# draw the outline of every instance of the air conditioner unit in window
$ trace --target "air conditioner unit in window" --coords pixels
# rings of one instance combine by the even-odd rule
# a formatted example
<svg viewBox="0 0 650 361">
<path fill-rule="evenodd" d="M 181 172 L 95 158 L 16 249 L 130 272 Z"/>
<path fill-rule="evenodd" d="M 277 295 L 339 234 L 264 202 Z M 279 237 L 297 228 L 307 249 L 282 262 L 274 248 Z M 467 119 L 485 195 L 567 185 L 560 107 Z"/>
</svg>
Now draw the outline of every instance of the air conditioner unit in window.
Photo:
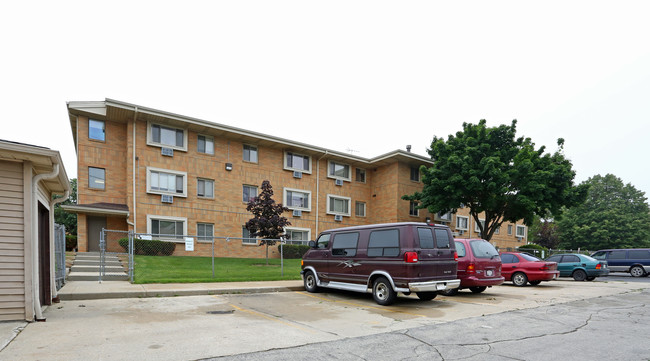
<svg viewBox="0 0 650 361">
<path fill-rule="evenodd" d="M 339 221 L 339 222 L 343 220 L 343 216 L 341 215 L 335 215 L 334 218 L 335 221 Z"/>
<path fill-rule="evenodd" d="M 335 185 L 338 186 L 342 186 L 343 184 L 343 180 L 339 179 L 336 179 L 335 181 Z"/>
<path fill-rule="evenodd" d="M 293 210 L 293 216 L 296 217 L 301 217 L 302 215 L 302 211 L 300 210 Z"/>
<path fill-rule="evenodd" d="M 161 195 L 161 202 L 164 203 L 173 203 L 173 196 L 171 195 L 163 195 L 165 194 Z"/>
<path fill-rule="evenodd" d="M 164 147 L 162 148 L 161 149 L 161 153 L 164 157 L 165 156 L 173 157 L 174 151 L 172 148 L 168 148 Z"/>
<path fill-rule="evenodd" d="M 302 177 L 302 172 L 298 171 L 294 171 L 293 173 L 293 177 L 299 179 L 303 178 Z"/>
<path fill-rule="evenodd" d="M 465 231 L 463 230 L 458 230 L 458 234 L 461 235 L 463 235 Z"/>
<path fill-rule="evenodd" d="M 517 240 L 520 241 L 524 238 L 521 236 L 517 236 Z"/>
<path fill-rule="evenodd" d="M 460 234 L 457 230 L 456 232 L 452 232 L 452 236 L 455 237 L 459 236 Z"/>
</svg>

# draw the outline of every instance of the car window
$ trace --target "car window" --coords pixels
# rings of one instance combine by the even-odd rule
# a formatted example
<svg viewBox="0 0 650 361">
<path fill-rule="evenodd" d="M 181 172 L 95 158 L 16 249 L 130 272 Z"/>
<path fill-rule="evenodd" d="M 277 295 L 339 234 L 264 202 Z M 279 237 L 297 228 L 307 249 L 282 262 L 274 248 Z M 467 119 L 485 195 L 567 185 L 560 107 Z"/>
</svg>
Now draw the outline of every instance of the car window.
<svg viewBox="0 0 650 361">
<path fill-rule="evenodd" d="M 518 254 L 527 261 L 541 261 L 540 259 L 536 257 L 529 254 L 523 253 Z"/>
<path fill-rule="evenodd" d="M 501 257 L 502 263 L 518 263 L 519 261 L 519 259 L 515 256 L 511 254 L 502 254 Z"/>
<path fill-rule="evenodd" d="M 581 256 L 587 261 L 593 262 L 597 262 L 597 259 L 595 259 L 589 256 L 583 255 Z"/>
<path fill-rule="evenodd" d="M 492 258 L 498 256 L 498 252 L 493 245 L 486 241 L 482 240 L 474 240 L 469 242 L 473 253 L 476 258 Z"/>
<path fill-rule="evenodd" d="M 556 255 L 558 256 L 552 256 L 546 259 L 546 261 L 551 262 L 555 262 L 560 263 L 560 260 L 562 256 L 560 255 Z"/>
<path fill-rule="evenodd" d="M 320 249 L 327 249 L 329 244 L 330 236 L 330 234 L 322 234 L 317 240 L 317 248 Z"/>
<path fill-rule="evenodd" d="M 458 257 L 464 257 L 466 256 L 466 252 L 465 245 L 461 242 L 456 241 L 455 244 Z"/>
<path fill-rule="evenodd" d="M 591 256 L 595 259 L 600 260 L 605 260 L 606 258 L 606 252 L 604 251 L 600 251 L 595 253 Z"/>
<path fill-rule="evenodd" d="M 617 251 L 611 251 L 608 258 L 611 260 L 615 260 L 624 259 L 626 258 L 626 251 L 624 250 L 619 250 Z"/>
<path fill-rule="evenodd" d="M 564 255 L 562 258 L 562 263 L 571 263 L 580 262 L 580 260 L 578 256 L 572 255 Z"/>
<path fill-rule="evenodd" d="M 372 231 L 369 238 L 367 254 L 370 257 L 393 257 L 398 256 L 400 252 L 399 243 L 399 229 L 392 229 L 388 230 Z"/>
<path fill-rule="evenodd" d="M 435 229 L 435 235 L 437 248 L 450 248 L 450 241 L 449 232 L 445 229 Z"/>
<path fill-rule="evenodd" d="M 356 255 L 359 233 L 357 232 L 352 232 L 350 233 L 346 233 L 336 234 L 332 246 L 332 256 L 345 256 L 352 257 Z"/>
<path fill-rule="evenodd" d="M 646 250 L 630 250 L 628 253 L 628 258 L 631 259 L 650 259 L 650 252 Z"/>
<path fill-rule="evenodd" d="M 420 248 L 425 249 L 433 249 L 434 247 L 433 234 L 431 228 L 418 228 L 418 233 L 420 244 Z"/>
</svg>

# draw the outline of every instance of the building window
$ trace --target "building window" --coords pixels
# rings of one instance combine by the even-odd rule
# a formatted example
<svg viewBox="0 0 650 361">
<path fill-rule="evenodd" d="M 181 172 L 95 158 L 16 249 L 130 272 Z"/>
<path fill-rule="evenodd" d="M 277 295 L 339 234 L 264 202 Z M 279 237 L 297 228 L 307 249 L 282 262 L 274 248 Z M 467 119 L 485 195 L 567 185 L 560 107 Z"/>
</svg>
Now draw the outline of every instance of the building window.
<svg viewBox="0 0 650 361">
<path fill-rule="evenodd" d="M 149 128 L 147 144 L 150 145 L 165 147 L 186 151 L 187 150 L 186 141 L 187 135 L 184 129 L 170 127 L 157 124 L 149 124 Z"/>
<path fill-rule="evenodd" d="M 351 199 L 346 197 L 337 196 L 327 194 L 327 200 L 328 206 L 327 213 L 330 214 L 339 215 L 350 216 L 350 203 Z"/>
<path fill-rule="evenodd" d="M 500 227 L 501 229 L 500 225 L 499 228 L 498 226 L 494 232 L 494 234 L 500 234 Z"/>
<path fill-rule="evenodd" d="M 475 232 L 480 232 L 479 228 L 479 224 L 480 223 L 483 227 L 485 227 L 485 220 L 483 219 L 479 219 L 479 222 L 479 223 L 477 223 L 475 223 Z"/>
<path fill-rule="evenodd" d="M 101 141 L 105 141 L 105 123 L 104 121 L 89 119 L 89 139 L 97 140 Z"/>
<path fill-rule="evenodd" d="M 251 236 L 250 232 L 244 225 L 242 228 L 242 244 L 246 244 L 257 245 L 257 239 L 252 237 Z"/>
<path fill-rule="evenodd" d="M 89 167 L 89 188 L 95 189 L 99 189 L 104 190 L 105 188 L 105 169 L 101 168 Z"/>
<path fill-rule="evenodd" d="M 452 213 L 450 212 L 445 213 L 438 212 L 436 215 L 437 219 L 444 222 L 451 222 L 452 220 Z"/>
<path fill-rule="evenodd" d="M 418 167 L 411 167 L 410 172 L 410 180 L 412 181 L 419 182 L 420 180 L 420 172 Z"/>
<path fill-rule="evenodd" d="M 243 185 L 243 199 L 242 197 L 243 202 L 247 203 L 251 200 L 257 197 L 257 186 Z"/>
<path fill-rule="evenodd" d="M 214 138 L 212 137 L 202 135 L 198 135 L 197 140 L 197 150 L 199 153 L 203 153 L 211 155 L 214 155 Z"/>
<path fill-rule="evenodd" d="M 182 172 L 178 172 L 147 167 L 147 193 L 164 194 L 171 194 L 175 196 L 187 197 L 186 190 L 187 186 L 186 179 L 186 173 Z"/>
<path fill-rule="evenodd" d="M 298 210 L 311 211 L 310 203 L 311 205 L 311 192 L 308 191 L 286 188 L 284 190 L 284 205 L 289 208 Z"/>
<path fill-rule="evenodd" d="M 247 162 L 256 163 L 258 162 L 258 151 L 257 147 L 249 145 L 243 145 L 243 160 Z"/>
<path fill-rule="evenodd" d="M 214 233 L 214 224 L 206 223 L 197 223 L 197 235 L 198 241 L 208 242 L 212 242 L 213 241 Z"/>
<path fill-rule="evenodd" d="M 346 164 L 338 163 L 333 161 L 329 161 L 328 172 L 328 177 L 337 179 L 341 179 L 345 180 L 350 181 L 350 166 Z"/>
<path fill-rule="evenodd" d="M 409 208 L 409 215 L 412 216 L 419 216 L 419 214 L 418 203 L 414 201 L 410 201 Z"/>
<path fill-rule="evenodd" d="M 513 233 L 513 227 L 512 225 L 508 225 L 507 228 L 507 234 L 511 236 Z"/>
<path fill-rule="evenodd" d="M 151 235 L 153 239 L 172 240 L 183 240 L 184 236 L 186 233 L 186 218 L 153 216 L 147 215 L 148 231 Z"/>
<path fill-rule="evenodd" d="M 356 173 L 355 180 L 356 182 L 365 183 L 366 181 L 366 170 L 364 169 L 356 168 Z"/>
<path fill-rule="evenodd" d="M 365 217 L 366 215 L 366 203 L 364 202 L 356 201 L 355 204 L 355 216 L 360 217 Z"/>
<path fill-rule="evenodd" d="M 468 230 L 468 224 L 469 218 L 465 216 L 457 216 L 456 219 L 456 229 L 459 230 Z"/>
<path fill-rule="evenodd" d="M 311 157 L 309 156 L 298 154 L 291 152 L 285 152 L 285 163 L 284 168 L 288 170 L 298 171 L 306 173 L 311 173 Z"/>
<path fill-rule="evenodd" d="M 301 228 L 286 228 L 285 231 L 286 236 L 290 243 L 291 244 L 306 244 L 310 239 L 310 230 Z"/>
<path fill-rule="evenodd" d="M 519 237 L 525 238 L 526 234 L 526 228 L 525 226 L 517 225 L 516 228 L 516 236 Z"/>
<path fill-rule="evenodd" d="M 197 196 L 207 198 L 214 198 L 214 180 L 204 179 L 199 178 L 197 181 Z"/>
</svg>

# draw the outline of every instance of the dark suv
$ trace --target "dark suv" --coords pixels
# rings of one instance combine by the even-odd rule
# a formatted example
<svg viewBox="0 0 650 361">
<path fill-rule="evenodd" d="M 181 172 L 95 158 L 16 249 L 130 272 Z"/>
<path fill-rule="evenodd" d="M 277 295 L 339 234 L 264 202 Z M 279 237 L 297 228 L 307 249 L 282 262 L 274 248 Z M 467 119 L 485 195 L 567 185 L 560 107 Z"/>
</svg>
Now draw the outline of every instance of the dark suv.
<svg viewBox="0 0 650 361">
<path fill-rule="evenodd" d="M 310 292 L 315 292 L 321 287 L 360 292 L 372 292 L 375 301 L 381 305 L 388 305 L 394 302 L 398 292 L 408 295 L 413 292 L 422 300 L 430 300 L 436 297 L 437 292 L 459 287 L 460 280 L 456 279 L 457 271 L 457 256 L 451 232 L 447 226 L 422 223 L 408 222 L 350 227 L 328 230 L 321 233 L 316 242 L 309 241 L 311 249 L 303 256 L 301 273 L 305 289 Z"/>
</svg>

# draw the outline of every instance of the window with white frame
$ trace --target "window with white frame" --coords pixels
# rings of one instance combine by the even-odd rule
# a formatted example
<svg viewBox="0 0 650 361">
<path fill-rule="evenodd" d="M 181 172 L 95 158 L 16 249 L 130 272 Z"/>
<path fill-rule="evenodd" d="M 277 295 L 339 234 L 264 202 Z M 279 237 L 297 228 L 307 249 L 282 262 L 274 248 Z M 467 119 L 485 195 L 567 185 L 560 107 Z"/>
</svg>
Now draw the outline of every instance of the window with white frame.
<svg viewBox="0 0 650 361">
<path fill-rule="evenodd" d="M 147 215 L 147 231 L 151 234 L 153 239 L 168 240 L 183 241 L 185 233 L 187 235 L 187 219 L 178 217 L 159 216 Z"/>
<path fill-rule="evenodd" d="M 366 204 L 365 202 L 357 201 L 355 203 L 355 216 L 360 217 L 365 217 L 366 215 Z"/>
<path fill-rule="evenodd" d="M 332 178 L 345 180 L 350 181 L 351 179 L 350 170 L 350 166 L 346 164 L 340 163 L 333 161 L 328 161 L 328 177 Z"/>
<path fill-rule="evenodd" d="M 351 198 L 333 195 L 327 194 L 327 202 L 328 206 L 327 211 L 328 214 L 350 216 L 350 204 Z"/>
<path fill-rule="evenodd" d="M 299 171 L 305 173 L 311 173 L 311 157 L 306 155 L 299 154 L 291 152 L 285 152 L 284 163 L 284 168 L 288 170 Z"/>
<path fill-rule="evenodd" d="M 457 216 L 456 219 L 456 229 L 459 230 L 464 230 L 464 231 L 468 230 L 469 217 L 463 216 Z"/>
<path fill-rule="evenodd" d="M 243 159 L 245 162 L 258 163 L 258 150 L 256 146 L 248 145 L 244 144 L 243 147 Z"/>
<path fill-rule="evenodd" d="M 285 232 L 287 239 L 293 243 L 299 243 L 295 241 L 305 241 L 305 243 L 310 240 L 310 229 L 303 228 L 299 228 L 287 227 L 285 230 Z"/>
<path fill-rule="evenodd" d="M 508 235 L 512 235 L 513 233 L 513 227 L 512 225 L 508 225 L 507 228 L 507 233 Z"/>
<path fill-rule="evenodd" d="M 517 225 L 516 228 L 516 236 L 519 237 L 525 238 L 526 234 L 526 227 L 522 225 Z"/>
<path fill-rule="evenodd" d="M 211 155 L 214 155 L 214 138 L 210 136 L 201 135 L 197 135 L 197 150 L 199 153 L 203 153 Z"/>
<path fill-rule="evenodd" d="M 485 219 L 479 219 L 479 223 L 484 227 L 485 227 Z M 475 232 L 480 232 L 479 228 L 479 224 L 477 223 L 475 223 Z"/>
<path fill-rule="evenodd" d="M 451 222 L 452 220 L 452 213 L 450 212 L 445 213 L 439 212 L 437 214 L 436 212 L 437 219 L 442 220 L 440 221 Z"/>
<path fill-rule="evenodd" d="M 364 169 L 356 168 L 356 172 L 355 181 L 358 182 L 362 183 L 366 183 L 366 170 Z"/>
<path fill-rule="evenodd" d="M 173 148 L 178 150 L 187 151 L 187 131 L 184 129 L 171 127 L 152 123 L 148 123 L 147 145 L 149 145 Z"/>
<path fill-rule="evenodd" d="M 89 188 L 96 189 L 105 190 L 105 168 L 88 167 L 88 172 Z"/>
<path fill-rule="evenodd" d="M 100 120 L 97 120 L 89 119 L 89 139 L 103 141 L 105 141 L 105 122 Z"/>
<path fill-rule="evenodd" d="M 247 185 L 243 185 L 243 196 L 242 198 L 243 202 L 247 203 L 254 198 L 257 197 L 257 189 L 259 189 L 255 186 Z"/>
<path fill-rule="evenodd" d="M 250 231 L 244 226 L 242 226 L 242 244 L 258 245 L 257 244 L 257 239 L 252 237 Z"/>
<path fill-rule="evenodd" d="M 187 185 L 187 176 L 185 172 L 180 172 L 148 167 L 147 168 L 147 192 L 157 194 L 170 194 L 176 196 L 186 197 L 187 195 L 186 191 Z"/>
<path fill-rule="evenodd" d="M 311 211 L 311 192 L 309 191 L 288 188 L 284 188 L 284 204 L 288 209 L 298 210 Z"/>
<path fill-rule="evenodd" d="M 197 223 L 197 235 L 198 241 L 208 242 L 212 242 L 214 235 L 214 224 L 208 223 Z"/>
<path fill-rule="evenodd" d="M 199 197 L 210 198 L 214 198 L 214 181 L 215 180 L 198 178 L 197 183 L 197 196 Z"/>
<path fill-rule="evenodd" d="M 412 201 L 410 201 L 409 208 L 409 215 L 412 216 L 419 216 L 418 202 Z"/>
</svg>

